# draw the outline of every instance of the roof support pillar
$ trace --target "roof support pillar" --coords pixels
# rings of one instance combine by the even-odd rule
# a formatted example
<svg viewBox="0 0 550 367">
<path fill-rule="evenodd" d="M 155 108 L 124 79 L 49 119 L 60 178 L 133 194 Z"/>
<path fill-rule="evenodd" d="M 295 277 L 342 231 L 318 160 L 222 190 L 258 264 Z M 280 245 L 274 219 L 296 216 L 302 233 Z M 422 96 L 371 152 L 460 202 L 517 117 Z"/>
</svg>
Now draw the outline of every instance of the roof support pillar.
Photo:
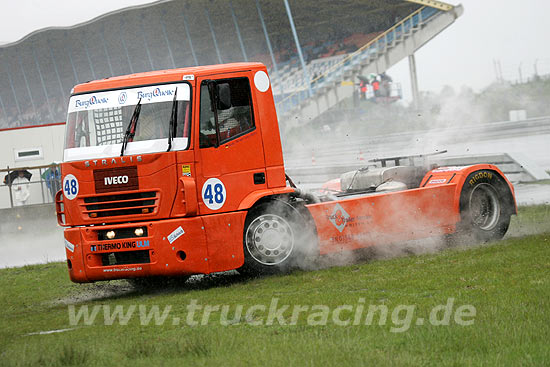
<svg viewBox="0 0 550 367">
<path fill-rule="evenodd" d="M 3 100 L 0 95 L 0 106 L 2 109 L 6 123 L 6 127 L 9 121 L 6 109 L 5 108 L 5 104 L 4 106 Z"/>
<path fill-rule="evenodd" d="M 17 98 L 13 82 L 9 71 L 6 71 L 6 74 L 8 78 L 10 85 L 11 90 L 13 95 L 16 107 L 18 113 L 18 117 L 21 118 L 22 117 L 21 110 L 18 99 Z"/>
<path fill-rule="evenodd" d="M 150 51 L 148 45 L 146 37 L 146 32 L 141 32 L 143 37 L 143 41 L 148 59 L 150 65 L 150 69 L 151 71 L 154 70 L 154 67 Z M 145 16 L 143 13 L 141 17 L 142 23 L 142 29 L 146 29 L 145 28 L 143 25 L 143 21 Z"/>
<path fill-rule="evenodd" d="M 211 20 L 211 18 L 208 10 L 206 6 L 204 8 L 207 19 L 211 33 L 215 48 L 218 59 L 220 64 L 222 64 L 223 63 L 215 34 Z"/>
<path fill-rule="evenodd" d="M 276 78 L 280 81 L 280 77 L 277 63 L 275 59 L 272 47 L 266 26 L 261 9 L 259 2 L 259 0 L 256 0 L 256 6 L 261 24 L 262 26 L 267 45 L 272 62 L 272 63 L 275 73 Z M 284 94 L 282 83 L 280 83 L 281 89 L 281 94 Z"/>
<path fill-rule="evenodd" d="M 110 76 L 114 76 L 114 74 L 110 57 L 106 43 L 105 36 L 104 27 L 102 27 L 101 32 L 102 41 L 106 58 L 108 65 L 110 73 Z"/>
<path fill-rule="evenodd" d="M 50 117 L 52 123 L 55 122 L 51 108 L 50 102 L 49 100 L 47 91 L 41 70 L 39 64 L 38 60 L 36 56 L 35 48 L 33 46 L 32 50 L 33 56 L 39 76 L 46 101 L 48 110 Z"/>
<path fill-rule="evenodd" d="M 85 51 L 89 64 L 92 74 L 93 80 L 96 80 L 97 78 L 93 66 L 89 52 L 86 40 L 84 43 L 83 41 Z"/>
<path fill-rule="evenodd" d="M 305 62 L 300 44 L 295 26 L 292 15 L 288 0 L 284 0 L 285 7 L 290 24 L 293 35 L 296 45 L 299 57 L 303 71 L 305 81 L 307 85 L 310 97 L 314 95 L 311 87 L 311 82 L 307 68 Z"/>
<path fill-rule="evenodd" d="M 163 19 L 161 17 L 160 21 L 162 30 L 168 49 L 170 58 L 172 63 L 172 67 L 175 68 L 176 68 L 175 60 L 173 55 L 170 43 L 167 35 L 166 28 L 165 24 Z M 165 14 L 167 13 L 163 12 L 163 18 L 167 15 Z"/>
<path fill-rule="evenodd" d="M 132 66 L 131 61 L 126 43 L 124 38 L 123 31 L 124 27 L 123 26 L 123 21 L 121 18 L 120 25 L 120 30 L 121 42 L 127 58 L 128 64 L 130 69 L 130 73 L 134 73 L 133 67 Z"/>
<path fill-rule="evenodd" d="M 24 80 L 26 87 L 31 103 L 35 116 L 36 117 L 38 116 L 36 108 L 29 84 L 21 61 L 20 54 L 18 58 L 19 65 L 21 69 Z"/>
<path fill-rule="evenodd" d="M 187 36 L 190 47 L 190 48 L 195 65 L 196 66 L 200 65 L 199 64 L 197 58 L 192 41 L 187 23 L 187 19 L 185 13 L 185 12 L 182 13 L 184 28 L 185 28 L 186 36 Z"/>
<path fill-rule="evenodd" d="M 244 44 L 240 31 L 237 20 L 232 3 L 232 1 L 230 0 L 229 3 L 230 8 L 237 35 L 240 45 L 243 56 L 244 61 L 248 63 L 248 59 L 244 45 Z"/>
<path fill-rule="evenodd" d="M 420 107 L 420 97 L 418 87 L 418 81 L 417 76 L 415 56 L 414 53 L 408 56 L 410 76 L 411 80 L 411 86 L 413 97 L 413 102 L 416 110 Z"/>
<path fill-rule="evenodd" d="M 48 42 L 48 47 L 50 51 L 50 54 L 56 75 L 60 88 L 62 97 L 64 102 L 66 102 L 66 97 L 62 82 L 60 76 L 59 72 L 55 58 L 53 51 L 53 47 L 51 45 L 49 41 Z"/>
</svg>

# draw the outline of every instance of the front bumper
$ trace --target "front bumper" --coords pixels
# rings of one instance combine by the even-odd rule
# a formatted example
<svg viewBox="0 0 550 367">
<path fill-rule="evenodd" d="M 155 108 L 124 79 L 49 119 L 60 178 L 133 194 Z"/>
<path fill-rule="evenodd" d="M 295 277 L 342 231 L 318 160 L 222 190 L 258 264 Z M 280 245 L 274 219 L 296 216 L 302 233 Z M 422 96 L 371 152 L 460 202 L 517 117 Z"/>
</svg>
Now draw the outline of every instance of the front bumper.
<svg viewBox="0 0 550 367">
<path fill-rule="evenodd" d="M 187 275 L 210 272 L 205 228 L 200 217 L 110 225 L 68 228 L 64 230 L 66 252 L 70 278 L 74 282 L 82 283 L 103 280 L 155 276 L 174 276 Z M 123 233 L 122 238 L 115 238 L 111 240 L 99 240 L 105 237 L 99 234 L 111 230 L 117 233 Z M 146 228 L 144 235 L 140 237 L 129 235 L 136 228 Z"/>
</svg>

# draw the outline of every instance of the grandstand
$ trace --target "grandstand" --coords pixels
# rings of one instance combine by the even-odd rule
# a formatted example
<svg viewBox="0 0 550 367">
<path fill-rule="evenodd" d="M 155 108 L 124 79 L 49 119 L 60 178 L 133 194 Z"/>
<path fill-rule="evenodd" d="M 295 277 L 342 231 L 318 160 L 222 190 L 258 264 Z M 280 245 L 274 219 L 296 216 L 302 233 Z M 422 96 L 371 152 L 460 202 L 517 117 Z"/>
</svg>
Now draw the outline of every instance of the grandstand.
<svg viewBox="0 0 550 367">
<path fill-rule="evenodd" d="M 436 1 L 410 0 L 349 0 L 342 2 L 327 0 L 273 0 L 170 0 L 119 10 L 72 27 L 43 29 L 29 35 L 17 42 L 0 46 L 0 129 L 63 122 L 67 103 L 72 86 L 90 80 L 150 70 L 241 61 L 262 61 L 270 68 L 278 111 L 281 117 L 298 121 L 310 120 L 347 97 L 349 93 L 340 90 L 343 79 L 355 81 L 357 76 L 367 71 L 381 73 L 400 59 L 409 55 L 452 22 L 458 13 Z M 451 14 L 446 21 L 440 22 L 419 38 L 424 28 L 428 29 L 442 13 Z M 327 101 L 322 109 L 312 109 L 311 105 L 319 105 L 322 97 Z M 390 56 L 392 50 L 403 49 L 398 56 Z M 390 60 L 382 65 L 379 58 Z M 299 44 L 293 35 L 294 25 Z M 285 5 L 292 9 L 291 17 Z"/>
</svg>

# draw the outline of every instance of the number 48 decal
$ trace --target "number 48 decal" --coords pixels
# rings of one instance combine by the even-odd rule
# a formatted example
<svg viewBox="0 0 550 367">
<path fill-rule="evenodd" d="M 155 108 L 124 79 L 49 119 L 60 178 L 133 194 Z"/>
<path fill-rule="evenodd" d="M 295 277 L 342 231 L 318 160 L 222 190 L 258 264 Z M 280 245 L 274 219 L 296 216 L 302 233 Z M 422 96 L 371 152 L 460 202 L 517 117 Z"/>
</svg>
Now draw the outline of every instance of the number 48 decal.
<svg viewBox="0 0 550 367">
<path fill-rule="evenodd" d="M 220 180 L 216 178 L 209 178 L 204 184 L 202 188 L 202 199 L 204 203 L 209 209 L 213 210 L 217 210 L 221 208 L 224 204 L 226 200 L 226 188 Z"/>
<path fill-rule="evenodd" d="M 75 199 L 78 194 L 79 188 L 78 181 L 74 175 L 70 174 L 64 177 L 63 182 L 63 196 L 69 200 L 71 200 Z"/>
</svg>

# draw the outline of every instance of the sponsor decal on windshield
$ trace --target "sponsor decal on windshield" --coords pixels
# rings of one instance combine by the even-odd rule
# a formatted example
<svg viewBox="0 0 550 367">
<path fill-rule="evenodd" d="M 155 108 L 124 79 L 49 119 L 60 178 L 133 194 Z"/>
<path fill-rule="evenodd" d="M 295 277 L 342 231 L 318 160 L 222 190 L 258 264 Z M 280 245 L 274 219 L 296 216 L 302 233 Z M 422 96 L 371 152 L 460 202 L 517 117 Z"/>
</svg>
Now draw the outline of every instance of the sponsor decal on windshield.
<svg viewBox="0 0 550 367">
<path fill-rule="evenodd" d="M 94 95 L 93 95 L 86 100 L 76 99 L 75 103 L 75 107 L 83 107 L 86 109 L 90 106 L 92 106 L 106 104 L 109 102 L 109 98 L 105 97 L 99 98 Z"/>
<path fill-rule="evenodd" d="M 153 86 L 132 88 L 121 90 L 117 90 L 79 95 L 71 97 L 69 105 L 69 113 L 89 110 L 111 108 L 118 108 L 122 106 L 132 106 L 137 104 L 140 99 L 142 104 L 165 102 L 172 102 L 177 87 L 177 100 L 182 101 L 190 101 L 190 86 L 186 83 L 174 83 L 176 84 L 157 85 Z"/>
<path fill-rule="evenodd" d="M 143 91 L 139 90 L 137 93 L 138 99 L 144 99 L 150 101 L 155 98 L 156 99 L 161 98 L 159 97 L 169 96 L 173 97 L 175 90 L 175 89 L 171 90 L 163 89 L 156 87 L 152 92 L 150 91 Z"/>
</svg>

